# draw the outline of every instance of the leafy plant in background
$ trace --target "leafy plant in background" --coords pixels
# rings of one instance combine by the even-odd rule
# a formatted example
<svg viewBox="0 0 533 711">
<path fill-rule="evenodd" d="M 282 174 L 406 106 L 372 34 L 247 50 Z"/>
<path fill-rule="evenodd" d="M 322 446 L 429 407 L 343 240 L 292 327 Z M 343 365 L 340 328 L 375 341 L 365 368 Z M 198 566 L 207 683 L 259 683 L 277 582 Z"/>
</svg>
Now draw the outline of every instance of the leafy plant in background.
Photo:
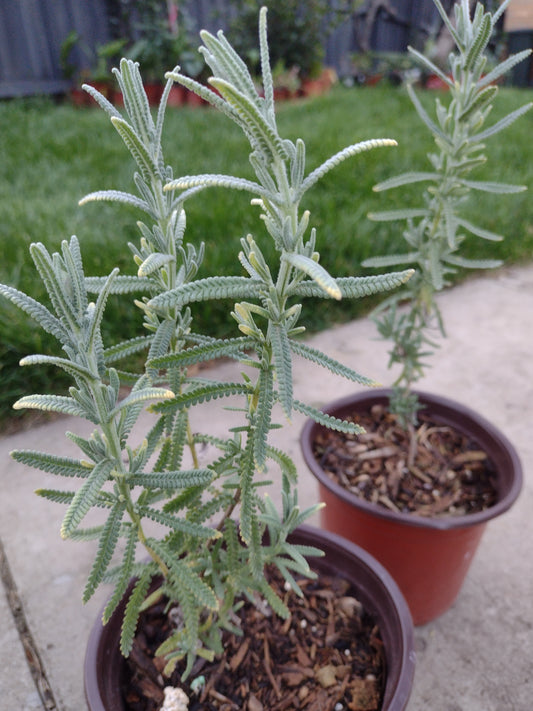
<svg viewBox="0 0 533 711">
<path fill-rule="evenodd" d="M 324 42 L 329 33 L 347 16 L 351 13 L 360 0 L 344 0 L 333 8 L 330 0 L 285 0 L 284 2 L 272 3 L 269 9 L 270 45 L 270 54 L 272 66 L 277 67 L 283 66 L 287 72 L 296 67 L 301 77 L 314 77 L 322 70 L 324 55 Z M 246 61 L 252 73 L 260 73 L 260 59 L 255 39 L 256 31 L 256 17 L 262 2 L 258 0 L 234 0 L 232 6 L 235 11 L 228 33 L 231 43 Z"/>
<path fill-rule="evenodd" d="M 485 141 L 504 130 L 532 107 L 531 103 L 522 106 L 490 126 L 486 126 L 498 88 L 495 83 L 507 72 L 530 54 L 530 49 L 511 56 L 486 73 L 486 48 L 496 23 L 511 0 L 506 0 L 494 14 L 487 13 L 479 2 L 471 18 L 468 0 L 455 4 L 456 26 L 451 23 L 439 0 L 433 0 L 455 42 L 457 50 L 449 55 L 450 77 L 419 52 L 411 50 L 415 58 L 449 87 L 449 102 L 445 107 L 440 98 L 436 99 L 434 120 L 426 112 L 412 87 L 408 86 L 409 95 L 420 118 L 434 136 L 436 151 L 428 155 L 432 170 L 427 172 L 408 172 L 380 183 L 373 189 L 380 191 L 415 183 L 425 183 L 421 206 L 371 214 L 370 218 L 377 221 L 406 220 L 403 236 L 409 249 L 408 253 L 367 259 L 364 266 L 386 267 L 409 264 L 417 267 L 415 275 L 402 290 L 391 296 L 376 311 L 379 333 L 393 343 L 390 353 L 390 365 L 399 364 L 401 371 L 394 385 L 390 406 L 405 428 L 415 425 L 419 404 L 411 386 L 422 377 L 427 358 L 435 346 L 433 332 L 444 334 L 444 325 L 435 295 L 447 285 L 449 276 L 459 268 L 480 269 L 497 267 L 502 263 L 495 260 L 469 260 L 460 254 L 467 235 L 495 241 L 503 237 L 468 221 L 466 201 L 473 190 L 497 195 L 521 192 L 526 187 L 471 179 L 470 174 L 486 162 Z"/>
<path fill-rule="evenodd" d="M 96 82 L 107 82 L 112 65 L 118 61 L 126 45 L 128 40 L 124 38 L 114 39 L 107 43 L 98 45 L 93 49 L 86 43 L 77 31 L 73 30 L 67 34 L 61 45 L 59 61 L 65 78 L 71 80 L 75 78 L 81 83 L 81 76 L 89 77 Z M 72 55 L 75 48 L 88 66 L 80 70 L 72 60 Z"/>
<path fill-rule="evenodd" d="M 102 617 L 108 621 L 133 575 L 138 578 L 126 607 L 121 636 L 122 653 L 129 654 L 140 612 L 163 595 L 179 603 L 184 621 L 161 647 L 169 671 L 184 657 L 188 674 L 197 655 L 210 659 L 222 651 L 221 633 L 224 628 L 239 634 L 234 614 L 243 596 L 264 598 L 276 613 L 285 617 L 289 610 L 268 584 L 264 567 L 274 565 L 297 592 L 296 574 L 313 575 L 305 558 L 319 551 L 287 543 L 287 535 L 312 512 L 298 509 L 295 466 L 288 455 L 269 444 L 269 432 L 277 426 L 272 409 L 279 404 L 286 418 L 296 409 L 331 427 L 354 432 L 357 427 L 323 414 L 293 397 L 292 358 L 295 353 L 356 382 L 372 382 L 297 339 L 302 297 L 355 298 L 396 287 L 410 277 L 411 270 L 372 277 L 333 278 L 319 263 L 314 229 L 309 230 L 310 214 L 299 207 L 307 191 L 340 162 L 372 148 L 395 145 L 390 139 L 371 140 L 349 146 L 306 175 L 304 142 L 282 139 L 277 130 L 266 33 L 266 9 L 260 14 L 260 51 L 265 97 L 259 95 L 244 64 L 223 36 L 203 32 L 201 50 L 213 74 L 212 90 L 174 70 L 169 75 L 156 119 L 152 118 L 136 62 L 123 59 L 115 73 L 124 97 L 124 117 L 97 90 L 86 87 L 109 117 L 136 162 L 136 194 L 113 190 L 93 192 L 81 202 L 116 201 L 141 210 L 140 244 L 129 246 L 138 269 L 137 275 L 120 275 L 115 268 L 106 278 L 85 277 L 78 239 L 63 242 L 60 252 L 51 255 L 42 244 L 32 244 L 30 253 L 49 294 L 51 309 L 12 287 L 0 286 L 0 293 L 32 317 L 61 343 L 61 356 L 33 355 L 21 360 L 23 365 L 54 365 L 70 374 L 74 382 L 67 395 L 36 394 L 20 398 L 15 407 L 58 412 L 88 419 L 96 427 L 89 437 L 66 433 L 82 452 L 81 459 L 23 450 L 12 452 L 15 460 L 81 483 L 77 489 L 40 489 L 39 495 L 67 506 L 61 530 L 63 538 L 97 541 L 97 551 L 82 598 L 87 601 L 104 579 L 116 586 Z M 238 125 L 249 141 L 256 181 L 224 174 L 175 177 L 161 150 L 165 104 L 174 80 L 194 90 Z M 185 241 L 185 201 L 209 187 L 224 187 L 250 192 L 267 234 L 275 243 L 277 259 L 268 265 L 258 240 L 250 235 L 243 240 L 238 262 L 245 275 L 198 277 L 206 250 Z M 136 294 L 146 333 L 106 348 L 100 331 L 109 294 Z M 243 422 L 222 437 L 192 431 L 188 415 L 198 404 L 236 396 Z M 196 302 L 229 298 L 236 301 L 232 313 L 242 335 L 223 339 L 195 331 L 192 310 Z M 201 377 L 189 368 L 222 355 L 238 361 L 249 372 L 236 382 L 220 382 Z M 281 468 L 282 512 L 260 494 L 272 461 Z M 156 416 L 136 445 L 131 432 L 147 402 Z M 147 350 L 145 371 L 137 373 L 117 369 L 120 361 Z M 207 443 L 218 449 L 218 456 L 205 467 L 198 464 L 197 447 Z M 107 514 L 102 525 L 83 527 L 86 514 L 95 507 Z M 147 534 L 147 522 L 157 523 L 161 536 Z M 147 563 L 135 562 L 138 547 L 150 556 Z M 112 564 L 119 540 L 123 542 L 119 565 Z M 163 582 L 152 592 L 150 585 L 160 578 Z M 132 385 L 125 395 L 122 385 Z"/>
<path fill-rule="evenodd" d="M 202 68 L 202 64 L 193 50 L 191 39 L 191 20 L 187 11 L 182 5 L 164 0 L 146 0 L 142 3 L 137 3 L 135 10 L 129 17 L 128 35 L 137 38 L 128 51 L 128 57 L 134 61 L 138 61 L 143 68 L 143 74 L 149 78 L 159 80 L 169 66 L 173 66 L 178 62 L 193 75 L 198 75 Z"/>
</svg>

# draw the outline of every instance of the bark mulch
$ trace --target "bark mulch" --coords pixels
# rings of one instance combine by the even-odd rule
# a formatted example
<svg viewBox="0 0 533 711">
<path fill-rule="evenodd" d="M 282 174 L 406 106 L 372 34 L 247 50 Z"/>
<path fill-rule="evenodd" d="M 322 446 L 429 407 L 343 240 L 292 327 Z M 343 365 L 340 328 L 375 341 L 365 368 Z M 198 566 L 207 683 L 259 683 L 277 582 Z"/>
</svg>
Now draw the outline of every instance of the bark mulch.
<svg viewBox="0 0 533 711">
<path fill-rule="evenodd" d="M 343 580 L 320 574 L 317 580 L 300 580 L 304 598 L 300 598 L 283 584 L 279 574 L 269 571 L 272 586 L 285 601 L 292 613 L 288 621 L 264 612 L 247 602 L 238 613 L 244 633 L 243 637 L 227 634 L 224 640 L 224 656 L 211 664 L 200 659 L 187 682 L 180 683 L 181 668 L 177 668 L 170 679 L 162 679 L 163 660 L 154 658 L 154 651 L 172 629 L 163 602 L 144 613 L 129 661 L 124 690 L 127 711 L 158 711 L 163 701 L 163 688 L 167 686 L 182 687 L 189 697 L 189 711 L 286 711 L 301 709 L 307 711 L 376 711 L 380 709 L 386 674 L 383 644 L 375 622 L 362 607 L 355 592 Z M 202 675 L 206 681 L 200 691 L 192 692 L 188 682 Z"/>
<path fill-rule="evenodd" d="M 422 412 L 413 438 L 402 428 L 384 405 L 375 405 L 371 411 L 344 418 L 364 426 L 366 433 L 359 435 L 350 435 L 323 429 L 317 434 L 313 447 L 314 456 L 326 473 L 340 485 L 361 498 L 396 512 L 411 513 L 425 517 L 466 515 L 487 509 L 495 503 L 497 496 L 493 483 L 496 472 L 492 463 L 476 442 L 449 426 L 438 423 Z"/>
</svg>

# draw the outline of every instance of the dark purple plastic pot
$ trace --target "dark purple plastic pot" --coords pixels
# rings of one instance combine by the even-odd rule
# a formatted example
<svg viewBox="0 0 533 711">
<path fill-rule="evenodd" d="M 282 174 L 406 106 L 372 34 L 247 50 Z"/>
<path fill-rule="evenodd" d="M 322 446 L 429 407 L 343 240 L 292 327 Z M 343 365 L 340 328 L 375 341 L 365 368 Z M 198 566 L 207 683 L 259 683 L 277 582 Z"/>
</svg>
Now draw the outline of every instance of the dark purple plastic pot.
<svg viewBox="0 0 533 711">
<path fill-rule="evenodd" d="M 382 711 L 402 711 L 406 708 L 413 682 L 415 660 L 412 621 L 407 605 L 395 582 L 383 567 L 365 551 L 336 535 L 319 529 L 303 526 L 290 537 L 292 542 L 318 547 L 326 554 L 323 558 L 312 560 L 312 566 L 318 572 L 329 574 L 339 574 L 354 586 L 363 605 L 375 618 L 380 628 L 386 657 L 387 675 Z M 127 596 L 106 626 L 102 627 L 99 617 L 93 628 L 88 643 L 84 667 L 86 699 L 89 711 L 125 711 L 120 692 L 120 680 L 124 672 L 125 662 L 119 651 L 120 626 Z"/>
<path fill-rule="evenodd" d="M 468 515 L 433 518 L 426 518 L 407 513 L 396 513 L 362 499 L 344 488 L 330 478 L 314 458 L 312 444 L 321 426 L 310 420 L 305 424 L 301 437 L 302 452 L 307 465 L 319 482 L 319 497 L 326 505 L 321 514 L 322 527 L 346 537 L 368 551 L 383 564 L 397 582 L 409 606 L 416 626 L 427 623 L 447 610 L 456 599 L 488 521 L 506 511 L 518 497 L 522 484 L 522 470 L 519 458 L 513 446 L 497 428 L 472 410 L 449 399 L 425 393 L 418 393 L 421 402 L 434 421 L 451 426 L 473 438 L 494 463 L 497 503 L 485 511 Z M 325 407 L 323 411 L 342 419 L 357 412 L 368 411 L 374 404 L 387 404 L 390 390 L 375 390 L 353 395 L 336 401 Z"/>
</svg>

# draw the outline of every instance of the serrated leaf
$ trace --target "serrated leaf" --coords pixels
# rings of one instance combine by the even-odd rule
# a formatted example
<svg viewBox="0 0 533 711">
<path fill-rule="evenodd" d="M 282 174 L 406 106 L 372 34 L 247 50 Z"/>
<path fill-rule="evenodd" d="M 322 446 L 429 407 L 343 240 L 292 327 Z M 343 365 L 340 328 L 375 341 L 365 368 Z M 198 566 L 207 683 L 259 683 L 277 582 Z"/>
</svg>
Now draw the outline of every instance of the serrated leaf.
<svg viewBox="0 0 533 711">
<path fill-rule="evenodd" d="M 173 410 L 176 408 L 188 408 L 198 404 L 212 400 L 239 394 L 246 395 L 251 394 L 251 388 L 248 384 L 223 382 L 215 382 L 203 384 L 172 399 L 164 402 L 158 403 L 151 408 L 154 411 L 163 413 L 167 410 Z"/>
<path fill-rule="evenodd" d="M 128 657 L 133 645 L 133 641 L 135 634 L 142 605 L 146 596 L 153 574 L 150 568 L 146 567 L 137 581 L 127 603 L 122 624 L 120 643 L 120 649 L 123 656 Z"/>
<path fill-rule="evenodd" d="M 105 363 L 108 365 L 122 359 L 146 349 L 150 346 L 154 336 L 150 335 L 148 336 L 141 336 L 119 343 L 104 350 L 104 355 Z"/>
<path fill-rule="evenodd" d="M 457 218 L 457 224 L 463 227 L 473 234 L 484 239 L 492 241 L 501 241 L 504 239 L 502 235 L 497 234 L 479 227 L 466 220 L 461 218 Z"/>
<path fill-rule="evenodd" d="M 288 619 L 290 616 L 290 611 L 282 600 L 267 582 L 266 579 L 259 584 L 260 591 L 274 612 L 283 619 Z"/>
<path fill-rule="evenodd" d="M 151 114 L 148 99 L 143 84 L 138 63 L 128 59 L 123 58 L 120 63 L 120 71 L 115 73 L 123 93 L 124 106 L 136 132 L 144 145 L 149 146 L 155 132 L 155 128 Z"/>
<path fill-rule="evenodd" d="M 85 466 L 78 460 L 67 457 L 62 457 L 46 453 L 27 450 L 15 450 L 11 452 L 11 457 L 16 461 L 25 465 L 47 472 L 62 476 L 71 477 L 87 478 L 93 468 Z"/>
<path fill-rule="evenodd" d="M 171 431 L 169 437 L 171 445 L 168 451 L 168 456 L 165 465 L 160 471 L 174 471 L 181 470 L 185 447 L 190 444 L 189 439 L 190 428 L 188 411 L 184 409 L 180 409 L 175 413 Z"/>
<path fill-rule="evenodd" d="M 85 604 L 91 598 L 102 579 L 108 567 L 115 550 L 118 542 L 122 519 L 126 506 L 125 502 L 118 501 L 110 512 L 106 522 L 102 528 L 97 553 L 94 561 L 83 593 L 82 599 Z"/>
<path fill-rule="evenodd" d="M 347 379 L 370 387 L 374 387 L 378 385 L 374 380 L 361 375 L 355 371 L 324 353 L 301 342 L 290 340 L 290 347 L 294 353 L 329 370 L 333 373 Z"/>
<path fill-rule="evenodd" d="M 274 96 L 274 84 L 270 62 L 268 41 L 267 32 L 267 9 L 261 8 L 259 18 L 259 46 L 260 52 L 261 74 L 263 82 L 264 94 L 266 108 L 268 115 L 273 122 L 275 119 Z"/>
<path fill-rule="evenodd" d="M 434 3 L 442 19 L 448 30 L 452 36 L 457 46 L 461 49 L 465 46 L 462 41 L 444 8 L 442 5 L 440 0 L 433 0 Z"/>
<path fill-rule="evenodd" d="M 75 496 L 75 492 L 70 492 L 58 490 L 50 489 L 38 489 L 34 492 L 39 496 L 55 503 L 66 504 L 70 504 Z"/>
<path fill-rule="evenodd" d="M 68 538 L 71 531 L 74 531 L 84 517 L 96 502 L 101 489 L 113 469 L 114 463 L 109 460 L 103 460 L 95 465 L 89 475 L 75 495 L 64 517 L 61 529 L 61 538 Z"/>
<path fill-rule="evenodd" d="M 26 408 L 31 409 L 36 409 L 51 412 L 55 412 L 82 417 L 86 416 L 85 412 L 72 397 L 53 395 L 42 395 L 36 394 L 34 395 L 24 396 L 14 403 L 13 408 L 18 410 Z"/>
<path fill-rule="evenodd" d="M 138 277 L 148 277 L 159 270 L 164 266 L 175 261 L 175 257 L 169 254 L 151 253 L 138 268 Z"/>
<path fill-rule="evenodd" d="M 420 252 L 416 251 L 397 255 L 388 255 L 373 257 L 366 259 L 361 263 L 363 267 L 378 268 L 387 268 L 393 266 L 397 266 L 409 264 L 416 264 L 420 257 Z"/>
<path fill-rule="evenodd" d="M 311 406 L 297 400 L 294 400 L 294 409 L 295 409 L 309 417 L 319 424 L 333 430 L 349 434 L 360 434 L 365 432 L 364 428 L 352 422 L 345 421 L 325 413 Z"/>
<path fill-rule="evenodd" d="M 223 535 L 226 554 L 226 566 L 228 570 L 237 570 L 239 563 L 239 548 L 238 531 L 235 522 L 231 519 L 226 519 L 224 526 Z"/>
<path fill-rule="evenodd" d="M 132 194 L 116 190 L 102 190 L 90 193 L 86 195 L 77 203 L 82 206 L 91 202 L 98 202 L 102 201 L 117 202 L 127 204 L 133 207 L 138 208 L 152 216 L 152 211 L 148 203 L 140 198 Z"/>
<path fill-rule="evenodd" d="M 103 348 L 101 345 L 101 338 L 100 327 L 103 317 L 108 297 L 111 292 L 112 283 L 119 270 L 115 267 L 108 277 L 106 282 L 98 295 L 94 310 L 93 309 L 87 341 L 87 347 L 90 352 L 101 347 L 103 356 Z"/>
<path fill-rule="evenodd" d="M 151 299 L 149 303 L 150 308 L 165 308 L 172 306 L 180 309 L 190 303 L 208 300 L 233 299 L 241 300 L 248 298 L 257 298 L 263 285 L 262 281 L 243 277 L 232 277 L 216 276 L 198 280 L 192 283 L 181 286 L 158 295 Z"/>
<path fill-rule="evenodd" d="M 371 139 L 347 147 L 331 157 L 320 166 L 309 174 L 302 183 L 297 193 L 298 199 L 313 185 L 317 182 L 328 172 L 345 160 L 360 153 L 379 147 L 388 147 L 397 146 L 397 141 L 390 139 Z"/>
<path fill-rule="evenodd" d="M 81 529 L 79 528 L 72 532 L 73 533 L 69 536 L 69 540 L 79 542 L 86 542 L 96 540 L 99 538 L 103 529 L 103 525 L 102 525 Z"/>
<path fill-rule="evenodd" d="M 471 269 L 492 269 L 501 267 L 503 263 L 502 260 L 476 259 L 469 259 L 456 255 L 449 255 L 444 258 L 447 263 L 464 268 Z"/>
<path fill-rule="evenodd" d="M 283 451 L 272 446 L 267 446 L 267 456 L 277 463 L 283 473 L 291 482 L 296 483 L 297 477 L 297 469 L 291 457 Z"/>
<path fill-rule="evenodd" d="M 457 239 L 457 218 L 455 212 L 454 207 L 449 200 L 443 200 L 442 205 L 444 220 L 444 232 L 446 236 L 449 249 L 454 250 L 458 248 Z"/>
<path fill-rule="evenodd" d="M 239 119 L 239 123 L 244 130 L 253 148 L 262 154 L 268 161 L 287 160 L 288 156 L 283 142 L 277 134 L 275 128 L 268 123 L 262 115 L 254 101 L 228 82 L 219 78 L 212 78 L 209 83 L 219 91 L 232 107 Z"/>
<path fill-rule="evenodd" d="M 140 292 L 147 292 L 154 286 L 149 279 L 136 276 L 119 275 L 114 278 L 110 293 L 115 294 L 126 294 Z M 85 285 L 88 292 L 98 294 L 107 283 L 107 277 L 85 277 Z"/>
<path fill-rule="evenodd" d="M 253 441 L 250 436 L 246 442 L 244 453 L 240 461 L 239 471 L 241 492 L 241 509 L 239 522 L 240 534 L 246 544 L 250 545 L 252 539 L 253 523 L 255 515 L 255 500 L 252 486 L 253 482 L 255 467 L 255 462 L 253 448 Z"/>
<path fill-rule="evenodd" d="M 429 211 L 423 208 L 417 209 L 402 209 L 386 211 L 368 213 L 367 217 L 372 221 L 379 222 L 401 220 L 408 220 L 425 217 L 429 217 Z"/>
<path fill-rule="evenodd" d="M 467 187 L 484 192 L 500 194 L 510 194 L 522 192 L 526 190 L 526 186 L 508 184 L 486 181 L 482 181 L 460 180 L 461 184 Z"/>
<path fill-rule="evenodd" d="M 485 49 L 489 41 L 492 31 L 492 23 L 490 14 L 486 13 L 482 19 L 477 32 L 465 58 L 464 62 L 464 66 L 467 71 L 472 71 L 477 61 L 482 53 Z"/>
<path fill-rule="evenodd" d="M 435 136 L 441 139 L 443 143 L 449 146 L 450 144 L 450 138 L 432 121 L 420 102 L 414 90 L 411 85 L 407 85 L 407 90 L 414 106 L 421 119 Z"/>
<path fill-rule="evenodd" d="M 248 562 L 252 576 L 255 581 L 259 581 L 264 578 L 264 569 L 265 561 L 263 553 L 262 536 L 259 519 L 254 509 L 254 514 L 251 520 L 251 536 L 248 542 L 248 549 L 249 557 Z"/>
<path fill-rule="evenodd" d="M 499 64 L 478 81 L 477 86 L 480 88 L 493 82 L 508 72 L 516 65 L 531 55 L 531 49 L 527 49 L 510 56 L 505 60 Z"/>
<path fill-rule="evenodd" d="M 120 401 L 116 407 L 109 413 L 109 419 L 111 419 L 122 410 L 130 407 L 135 404 L 145 402 L 149 400 L 157 400 L 164 399 L 169 400 L 174 397 L 174 393 L 166 388 L 145 387 L 139 390 L 132 391 L 127 397 Z"/>
<path fill-rule="evenodd" d="M 73 236 L 69 243 L 64 240 L 61 244 L 61 251 L 68 276 L 71 303 L 75 304 L 75 309 L 79 313 L 86 311 L 88 303 L 86 292 L 84 286 L 84 275 L 83 266 L 80 248 L 78 240 Z"/>
<path fill-rule="evenodd" d="M 453 88 L 454 85 L 452 80 L 438 67 L 426 56 L 415 49 L 409 45 L 408 51 L 418 62 L 418 63 L 423 65 L 429 70 L 431 74 L 438 76 L 448 87 Z"/>
<path fill-rule="evenodd" d="M 246 348 L 250 348 L 253 344 L 253 340 L 248 338 L 236 338 L 238 339 L 218 340 L 186 349 L 177 353 L 173 353 L 155 358 L 148 361 L 147 365 L 154 368 L 183 367 L 194 365 L 198 363 L 226 357 L 237 358 L 243 357 Z"/>
<path fill-rule="evenodd" d="M 394 289 L 404 284 L 411 278 L 414 273 L 414 269 L 408 269 L 403 271 L 380 275 L 367 277 L 347 277 L 337 278 L 336 282 L 341 291 L 343 298 L 359 298 Z M 302 282 L 295 287 L 290 293 L 300 297 L 319 297 L 324 298 L 324 291 L 312 282 Z"/>
<path fill-rule="evenodd" d="M 137 540 L 137 532 L 135 527 L 132 525 L 128 527 L 128 532 L 120 573 L 116 582 L 115 589 L 111 597 L 107 603 L 102 615 L 102 623 L 106 624 L 123 597 L 130 581 L 133 576 L 133 566 L 135 555 L 135 551 Z"/>
<path fill-rule="evenodd" d="M 0 283 L 0 293 L 28 315 L 34 320 L 46 331 L 64 343 L 67 339 L 67 334 L 65 328 L 57 318 L 44 306 L 24 293 L 12 287 Z"/>
<path fill-rule="evenodd" d="M 173 552 L 168 550 L 162 542 L 153 539 L 149 539 L 149 544 L 165 562 L 168 566 L 170 571 L 170 582 L 176 581 L 179 587 L 185 586 L 199 603 L 208 609 L 214 611 L 218 609 L 218 601 L 213 591 L 207 583 L 184 562 L 176 558 Z"/>
<path fill-rule="evenodd" d="M 306 558 L 306 557 L 298 547 L 287 542 L 285 542 L 282 548 L 283 555 L 290 556 L 296 567 L 294 569 L 304 575 L 309 575 L 311 571 L 309 563 Z M 312 547 L 308 549 L 312 551 Z"/>
<path fill-rule="evenodd" d="M 111 117 L 115 116 L 121 118 L 120 114 L 116 108 L 95 88 L 87 84 L 83 84 L 82 89 L 88 93 L 106 112 Z"/>
<path fill-rule="evenodd" d="M 306 559 L 312 557 L 324 557 L 324 552 L 320 549 L 316 547 L 303 544 L 298 544 L 290 543 L 290 550 L 294 550 L 298 551 L 300 555 Z"/>
<path fill-rule="evenodd" d="M 164 526 L 176 531 L 190 535 L 196 538 L 207 540 L 216 538 L 220 536 L 219 532 L 212 528 L 202 526 L 183 519 L 178 518 L 162 511 L 148 507 L 143 506 L 140 510 L 141 514 Z"/>
<path fill-rule="evenodd" d="M 441 262 L 438 246 L 436 243 L 429 243 L 428 249 L 429 273 L 431 277 L 433 286 L 437 292 L 443 289 L 445 282 L 443 265 Z"/>
<path fill-rule="evenodd" d="M 174 81 L 185 87 L 219 110 L 233 120 L 233 112 L 228 104 L 218 94 L 199 82 L 176 71 L 166 73 L 166 78 L 170 78 Z"/>
<path fill-rule="evenodd" d="M 76 314 L 72 303 L 68 300 L 63 283 L 63 279 L 64 275 L 58 275 L 55 270 L 54 260 L 60 259 L 59 254 L 52 258 L 43 244 L 39 243 L 34 243 L 30 245 L 30 253 L 55 310 L 62 322 L 66 322 L 67 334 L 67 341 L 70 340 L 70 333 L 76 332 Z"/>
<path fill-rule="evenodd" d="M 278 386 L 280 402 L 286 417 L 290 419 L 292 412 L 293 386 L 293 378 L 291 352 L 291 348 L 288 336 L 284 328 L 277 324 L 271 324 L 269 331 Z"/>
<path fill-rule="evenodd" d="M 152 177 L 158 175 L 158 168 L 153 161 L 145 146 L 142 143 L 132 127 L 121 117 L 112 117 L 111 121 L 122 138 L 135 161 L 139 169 L 144 180 L 150 183 Z"/>
<path fill-rule="evenodd" d="M 165 185 L 164 190 L 183 190 L 193 188 L 221 187 L 250 192 L 255 195 L 258 195 L 272 199 L 272 194 L 268 192 L 258 183 L 241 178 L 227 175 L 215 174 L 202 174 L 191 176 L 183 176 L 173 180 Z"/>
<path fill-rule="evenodd" d="M 471 137 L 469 142 L 480 142 L 498 133 L 506 128 L 532 108 L 533 103 L 529 103 L 515 110 L 499 121 L 483 131 Z"/>
<path fill-rule="evenodd" d="M 330 297 L 340 300 L 342 296 L 336 281 L 320 264 L 309 257 L 301 254 L 297 254 L 289 252 L 284 252 L 283 259 L 296 269 L 304 273 L 308 276 Z"/>
<path fill-rule="evenodd" d="M 381 182 L 377 184 L 373 187 L 373 191 L 379 192 L 409 184 L 431 180 L 434 181 L 439 179 L 439 174 L 432 172 L 414 172 L 412 171 L 404 173 Z"/>
<path fill-rule="evenodd" d="M 24 357 L 20 362 L 21 366 L 42 364 L 47 365 L 53 365 L 62 369 L 74 377 L 86 380 L 95 381 L 98 377 L 87 368 L 64 358 L 37 354 Z"/>
<path fill-rule="evenodd" d="M 197 469 L 148 473 L 141 473 L 132 475 L 128 478 L 128 482 L 132 485 L 137 485 L 150 488 L 178 489 L 182 489 L 194 486 L 206 487 L 212 481 L 214 474 L 210 469 Z"/>
<path fill-rule="evenodd" d="M 222 31 L 217 32 L 216 37 L 207 31 L 202 29 L 200 35 L 205 47 L 200 49 L 206 60 L 216 76 L 223 78 L 232 83 L 235 87 L 259 106 L 261 101 L 258 96 L 257 91 L 246 64 L 226 39 Z"/>
<path fill-rule="evenodd" d="M 472 102 L 459 117 L 459 121 L 466 121 L 475 111 L 480 110 L 488 105 L 496 95 L 498 92 L 498 86 L 489 86 L 482 90 L 478 94 Z"/>
<path fill-rule="evenodd" d="M 270 429 L 273 403 L 274 399 L 273 388 L 273 372 L 271 368 L 266 369 L 261 369 L 257 386 L 258 392 L 258 399 L 254 422 L 254 429 L 253 433 L 254 443 L 254 454 L 256 465 L 260 471 L 264 471 L 267 449 L 267 440 Z"/>
</svg>

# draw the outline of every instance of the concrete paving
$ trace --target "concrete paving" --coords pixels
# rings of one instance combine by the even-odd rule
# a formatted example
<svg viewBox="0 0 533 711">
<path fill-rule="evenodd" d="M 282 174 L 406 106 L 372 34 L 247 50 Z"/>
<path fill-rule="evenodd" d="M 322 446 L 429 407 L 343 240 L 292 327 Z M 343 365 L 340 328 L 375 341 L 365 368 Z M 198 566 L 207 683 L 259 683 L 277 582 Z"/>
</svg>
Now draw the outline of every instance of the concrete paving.
<svg viewBox="0 0 533 711">
<path fill-rule="evenodd" d="M 441 295 L 440 302 L 448 331 L 422 387 L 466 403 L 499 426 L 517 447 L 524 467 L 525 481 L 522 495 L 511 511 L 489 524 L 461 594 L 451 609 L 439 619 L 416 630 L 417 668 L 409 711 L 531 711 L 533 694 L 533 394 L 533 266 L 506 269 L 486 277 L 477 277 Z M 15 588 L 8 593 L 18 595 L 28 628 L 51 690 L 45 706 L 36 694 L 5 592 L 0 589 L 0 709 L 30 711 L 55 708 L 61 711 L 79 711 L 86 708 L 83 693 L 82 666 L 88 632 L 109 590 L 101 589 L 86 607 L 81 604 L 81 595 L 94 551 L 93 545 L 61 541 L 58 530 L 64 510 L 32 494 L 37 487 L 58 487 L 55 477 L 20 466 L 8 457 L 13 448 L 40 449 L 56 453 L 75 454 L 75 447 L 63 436 L 66 428 L 83 434 L 90 430 L 86 423 L 66 418 L 0 439 L 1 483 L 0 538 Z M 392 380 L 387 370 L 386 344 L 376 340 L 375 326 L 367 319 L 336 327 L 311 338 L 311 342 L 356 369 L 387 384 Z M 295 396 L 319 405 L 353 391 L 354 386 L 303 361 L 296 368 Z M 300 456 L 298 440 L 304 417 L 295 417 L 291 426 L 275 433 L 279 443 L 295 458 L 300 474 L 301 504 L 316 502 L 316 487 Z M 204 429 L 224 430 L 229 414 L 212 405 L 197 413 Z M 233 363 L 221 363 L 212 374 L 229 380 L 238 377 Z"/>
</svg>

